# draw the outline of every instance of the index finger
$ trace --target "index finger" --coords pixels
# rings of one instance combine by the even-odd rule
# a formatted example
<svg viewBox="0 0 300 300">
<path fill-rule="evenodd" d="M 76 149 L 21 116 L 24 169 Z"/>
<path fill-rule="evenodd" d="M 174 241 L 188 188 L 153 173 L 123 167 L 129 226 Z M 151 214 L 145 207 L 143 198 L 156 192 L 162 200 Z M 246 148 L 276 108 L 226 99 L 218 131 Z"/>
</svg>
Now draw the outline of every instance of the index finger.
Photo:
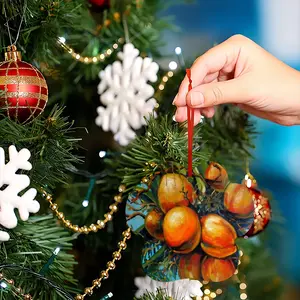
<svg viewBox="0 0 300 300">
<path fill-rule="evenodd" d="M 230 39 L 214 47 L 198 58 L 194 63 L 191 68 L 191 74 L 193 83 L 193 87 L 201 85 L 207 76 L 214 73 L 218 72 L 223 69 L 229 69 L 225 71 L 230 72 L 234 70 L 235 64 L 237 60 L 239 52 L 239 47 L 236 46 L 236 43 L 231 43 Z M 179 91 L 174 102 L 175 106 L 186 106 L 186 96 L 188 92 L 189 81 L 186 75 L 180 86 Z"/>
</svg>

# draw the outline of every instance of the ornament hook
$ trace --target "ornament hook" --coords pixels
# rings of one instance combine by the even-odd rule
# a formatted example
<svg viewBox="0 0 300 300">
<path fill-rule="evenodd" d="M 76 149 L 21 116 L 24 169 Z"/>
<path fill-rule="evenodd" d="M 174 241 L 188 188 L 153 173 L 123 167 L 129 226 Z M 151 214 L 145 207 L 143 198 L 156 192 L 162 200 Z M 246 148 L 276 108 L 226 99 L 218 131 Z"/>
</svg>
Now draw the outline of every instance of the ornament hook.
<svg viewBox="0 0 300 300">
<path fill-rule="evenodd" d="M 14 45 L 12 45 L 7 47 L 7 52 L 5 52 L 5 61 L 17 61 L 22 59 L 21 56 L 21 52 L 16 49 L 18 48 Z"/>
</svg>

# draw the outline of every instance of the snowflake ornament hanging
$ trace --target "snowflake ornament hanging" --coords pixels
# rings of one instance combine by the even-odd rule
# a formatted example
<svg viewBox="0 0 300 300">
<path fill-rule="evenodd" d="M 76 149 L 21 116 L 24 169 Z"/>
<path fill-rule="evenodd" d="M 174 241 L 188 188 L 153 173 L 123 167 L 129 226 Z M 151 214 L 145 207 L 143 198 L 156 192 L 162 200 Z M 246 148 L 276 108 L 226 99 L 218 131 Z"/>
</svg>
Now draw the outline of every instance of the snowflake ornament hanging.
<svg viewBox="0 0 300 300">
<path fill-rule="evenodd" d="M 28 161 L 31 155 L 29 150 L 25 148 L 22 149 L 18 152 L 15 146 L 11 145 L 9 148 L 9 161 L 5 164 L 5 154 L 4 149 L 0 147 L 0 225 L 6 228 L 11 229 L 17 226 L 17 218 L 13 209 L 17 208 L 20 216 L 21 220 L 26 221 L 29 217 L 29 213 L 36 213 L 39 211 L 40 205 L 35 199 L 37 192 L 35 188 L 31 188 L 19 197 L 19 193 L 25 189 L 30 185 L 30 178 L 24 174 L 17 174 L 17 170 L 31 170 L 32 166 L 30 162 Z M 7 241 L 10 237 L 8 233 L 0 230 L 0 241 Z"/>
<path fill-rule="evenodd" d="M 119 52 L 118 56 L 121 61 L 115 61 L 112 65 L 108 65 L 105 69 L 98 74 L 101 80 L 98 86 L 98 92 L 101 102 L 105 107 L 101 106 L 97 108 L 98 116 L 95 123 L 105 131 L 112 131 L 114 138 L 120 145 L 125 146 L 136 136 L 134 131 L 146 124 L 145 119 L 152 113 L 157 105 L 156 101 L 153 97 L 155 90 L 149 83 L 153 83 L 157 81 L 157 73 L 159 69 L 158 63 L 153 62 L 150 57 L 143 58 L 139 56 L 139 50 L 135 48 L 132 44 L 128 43 L 124 45 L 123 52 Z"/>
</svg>

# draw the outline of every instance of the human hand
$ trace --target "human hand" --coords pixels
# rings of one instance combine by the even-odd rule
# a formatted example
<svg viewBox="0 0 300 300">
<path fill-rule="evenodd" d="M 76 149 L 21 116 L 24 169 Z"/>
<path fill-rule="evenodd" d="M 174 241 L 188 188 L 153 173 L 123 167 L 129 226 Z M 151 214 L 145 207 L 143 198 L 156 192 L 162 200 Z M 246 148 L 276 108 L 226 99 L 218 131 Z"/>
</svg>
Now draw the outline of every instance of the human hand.
<svg viewBox="0 0 300 300">
<path fill-rule="evenodd" d="M 174 100 L 173 104 L 177 106 L 175 118 L 177 122 L 184 122 L 187 118 L 187 106 L 195 109 L 195 123 L 199 123 L 201 115 L 211 118 L 214 114 L 214 106 L 226 103 L 230 103 L 235 104 L 245 111 L 258 117 L 266 119 L 282 125 L 291 125 L 300 124 L 300 73 L 276 58 L 249 39 L 240 35 L 235 35 L 224 42 L 216 46 L 197 59 L 191 68 L 191 75 L 193 82 L 193 89 L 188 93 L 188 86 L 189 82 L 187 77 L 185 77 Z"/>
</svg>

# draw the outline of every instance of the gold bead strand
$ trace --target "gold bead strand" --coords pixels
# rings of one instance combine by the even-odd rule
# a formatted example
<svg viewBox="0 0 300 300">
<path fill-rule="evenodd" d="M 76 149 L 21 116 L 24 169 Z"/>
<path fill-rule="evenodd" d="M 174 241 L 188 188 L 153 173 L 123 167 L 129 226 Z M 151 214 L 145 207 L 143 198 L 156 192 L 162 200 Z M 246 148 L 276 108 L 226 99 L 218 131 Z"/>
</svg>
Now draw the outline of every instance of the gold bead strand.
<svg viewBox="0 0 300 300">
<path fill-rule="evenodd" d="M 165 88 L 166 83 L 170 80 L 169 79 L 173 77 L 174 76 L 174 72 L 170 70 L 171 71 L 169 71 L 163 76 L 161 81 L 158 86 L 158 90 L 156 92 L 154 97 L 157 98 L 158 96 Z"/>
<path fill-rule="evenodd" d="M 75 225 L 69 220 L 65 218 L 64 213 L 59 211 L 59 208 L 57 204 L 53 202 L 53 198 L 50 194 L 43 190 L 43 196 L 45 197 L 49 204 L 49 206 L 53 213 L 62 223 L 65 227 L 77 233 L 81 233 L 88 234 L 91 232 L 96 232 L 99 230 L 104 229 L 107 223 L 113 220 L 113 214 L 117 212 L 118 210 L 118 206 L 122 201 L 123 200 L 122 195 L 126 188 L 125 185 L 120 185 L 119 190 L 119 194 L 117 194 L 114 198 L 114 203 L 109 206 L 109 210 L 104 216 L 104 220 L 98 220 L 97 219 L 96 224 L 91 224 L 88 226 L 84 225 L 84 226 Z"/>
<path fill-rule="evenodd" d="M 98 55 L 90 57 L 91 56 L 84 56 L 78 53 L 72 48 L 68 45 L 67 46 L 66 41 L 64 37 L 59 37 L 58 40 L 58 44 L 68 53 L 76 60 L 85 64 L 97 64 L 97 63 L 105 61 L 105 59 L 112 55 L 112 53 L 120 47 L 124 42 L 124 38 L 119 38 L 116 43 L 113 44 L 112 47 L 107 49 L 103 52 L 98 54 Z"/>
<path fill-rule="evenodd" d="M 107 279 L 109 276 L 109 271 L 114 270 L 116 266 L 115 262 L 121 259 L 121 252 L 127 248 L 127 244 L 126 241 L 130 239 L 131 237 L 131 231 L 129 227 L 127 230 L 126 230 L 122 233 L 123 237 L 123 239 L 118 243 L 118 247 L 119 249 L 113 253 L 113 258 L 111 261 L 107 262 L 107 267 L 106 269 L 101 271 L 100 273 L 100 277 L 92 281 L 92 286 L 90 287 L 86 287 L 84 290 L 84 294 L 80 294 L 76 295 L 74 299 L 77 300 L 83 300 L 86 296 L 90 296 L 92 295 L 95 288 L 100 288 L 103 280 Z"/>
</svg>

